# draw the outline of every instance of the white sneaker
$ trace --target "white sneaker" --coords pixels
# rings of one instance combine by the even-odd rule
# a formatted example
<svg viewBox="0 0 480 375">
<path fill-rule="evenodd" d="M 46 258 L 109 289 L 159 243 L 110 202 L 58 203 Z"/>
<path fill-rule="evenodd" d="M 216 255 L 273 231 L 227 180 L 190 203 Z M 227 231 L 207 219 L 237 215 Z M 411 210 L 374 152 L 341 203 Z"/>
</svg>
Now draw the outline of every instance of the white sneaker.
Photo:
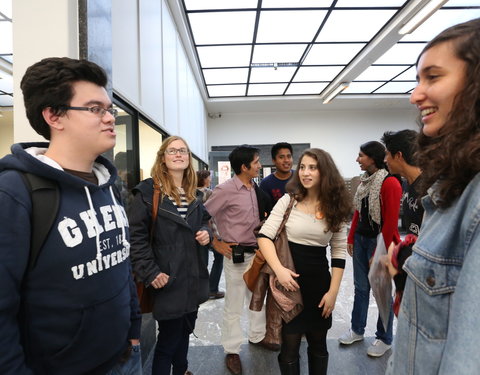
<svg viewBox="0 0 480 375">
<path fill-rule="evenodd" d="M 382 341 L 378 339 L 375 339 L 371 346 L 367 349 L 367 354 L 372 357 L 380 357 L 384 355 L 386 351 L 388 351 L 391 347 L 392 346 L 386 344 Z"/>
<path fill-rule="evenodd" d="M 347 345 L 349 345 L 357 341 L 360 341 L 364 339 L 364 336 L 362 335 L 357 334 L 352 330 L 350 328 L 348 332 L 347 332 L 339 338 L 338 337 L 338 341 L 342 344 Z"/>
</svg>

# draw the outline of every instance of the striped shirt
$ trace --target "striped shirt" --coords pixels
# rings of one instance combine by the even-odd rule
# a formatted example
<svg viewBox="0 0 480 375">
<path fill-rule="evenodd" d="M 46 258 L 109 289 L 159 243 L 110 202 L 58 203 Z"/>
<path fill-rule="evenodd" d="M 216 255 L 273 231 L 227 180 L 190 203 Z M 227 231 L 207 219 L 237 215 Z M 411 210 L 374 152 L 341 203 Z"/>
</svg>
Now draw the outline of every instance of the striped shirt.
<svg viewBox="0 0 480 375">
<path fill-rule="evenodd" d="M 177 209 L 180 216 L 184 219 L 185 219 L 188 208 L 188 203 L 186 197 L 185 192 L 183 188 L 177 188 L 180 195 L 181 204 L 182 205 L 178 206 L 174 198 L 169 196 L 169 198 Z"/>
</svg>

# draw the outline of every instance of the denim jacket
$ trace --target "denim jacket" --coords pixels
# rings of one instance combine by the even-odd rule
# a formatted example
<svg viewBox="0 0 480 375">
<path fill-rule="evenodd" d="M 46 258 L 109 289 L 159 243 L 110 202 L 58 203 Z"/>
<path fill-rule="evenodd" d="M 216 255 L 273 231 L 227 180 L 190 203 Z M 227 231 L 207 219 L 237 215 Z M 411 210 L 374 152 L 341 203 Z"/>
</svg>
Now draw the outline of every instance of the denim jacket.
<svg viewBox="0 0 480 375">
<path fill-rule="evenodd" d="M 465 189 L 460 197 L 447 209 L 440 209 L 435 205 L 436 197 L 434 187 L 422 201 L 425 210 L 425 214 L 419 238 L 413 248 L 412 256 L 407 259 L 404 268 L 408 275 L 399 315 L 393 355 L 387 369 L 387 374 L 403 375 L 412 374 L 426 375 L 433 374 L 480 374 L 480 354 L 478 343 L 480 336 L 479 312 L 480 308 L 480 173 L 478 173 Z"/>
</svg>

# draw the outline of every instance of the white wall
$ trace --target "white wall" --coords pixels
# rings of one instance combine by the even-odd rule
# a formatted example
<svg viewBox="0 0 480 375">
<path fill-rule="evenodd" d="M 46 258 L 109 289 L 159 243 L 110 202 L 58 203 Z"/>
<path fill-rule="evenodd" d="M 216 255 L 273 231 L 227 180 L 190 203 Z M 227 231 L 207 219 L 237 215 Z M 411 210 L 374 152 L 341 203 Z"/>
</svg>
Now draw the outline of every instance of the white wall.
<svg viewBox="0 0 480 375">
<path fill-rule="evenodd" d="M 11 145 L 14 141 L 13 140 L 13 112 L 12 108 L 1 108 L 1 113 L 2 115 L 0 129 L 0 157 L 10 153 L 10 149 Z"/>
<path fill-rule="evenodd" d="M 112 82 L 114 90 L 116 91 L 133 104 L 141 104 L 140 91 L 141 84 L 140 77 L 139 39 L 138 35 L 139 31 L 139 17 L 137 1 L 123 0 L 117 0 L 112 3 Z M 160 19 L 161 15 L 157 13 L 157 18 Z"/>
<path fill-rule="evenodd" d="M 113 87 L 115 91 L 145 114 L 167 133 L 184 137 L 195 155 L 204 161 L 208 162 L 208 154 L 206 144 L 206 110 L 198 87 L 170 11 L 165 1 L 146 1 L 116 0 L 112 2 L 113 56 L 112 70 L 113 78 Z"/>
<path fill-rule="evenodd" d="M 14 62 L 13 66 L 14 96 L 14 142 L 45 140 L 32 129 L 26 117 L 20 86 L 20 82 L 27 68 L 34 63 L 44 58 L 56 56 L 60 57 L 67 56 L 73 58 L 79 58 L 78 46 L 79 42 L 77 0 L 60 1 L 56 0 L 24 0 L 20 1 L 12 1 L 13 25 L 13 48 Z"/>
<path fill-rule="evenodd" d="M 208 147 L 219 145 L 260 144 L 271 144 L 283 141 L 294 143 L 310 143 L 312 147 L 322 148 L 330 153 L 335 161 L 343 177 L 352 177 L 360 174 L 361 172 L 355 160 L 358 154 L 360 144 L 372 140 L 379 140 L 386 130 L 399 130 L 408 128 L 417 129 L 415 122 L 417 111 L 413 110 L 390 110 L 358 111 L 288 112 L 267 113 L 263 112 L 247 113 L 223 113 L 220 118 L 208 119 Z M 294 155 L 295 164 L 298 161 Z"/>
</svg>

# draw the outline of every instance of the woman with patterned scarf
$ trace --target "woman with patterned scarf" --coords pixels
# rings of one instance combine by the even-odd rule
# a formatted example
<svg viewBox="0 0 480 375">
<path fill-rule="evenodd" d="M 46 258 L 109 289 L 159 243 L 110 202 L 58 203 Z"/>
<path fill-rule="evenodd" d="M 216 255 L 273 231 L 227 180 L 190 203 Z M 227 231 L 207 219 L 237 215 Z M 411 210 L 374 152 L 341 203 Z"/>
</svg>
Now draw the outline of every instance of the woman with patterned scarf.
<svg viewBox="0 0 480 375">
<path fill-rule="evenodd" d="M 390 175 L 385 168 L 385 148 L 381 143 L 373 141 L 362 144 L 356 160 L 365 173 L 361 177 L 361 182 L 355 194 L 354 203 L 355 210 L 348 238 L 348 252 L 353 259 L 355 293 L 351 321 L 351 329 L 338 339 L 341 344 L 348 345 L 363 340 L 367 318 L 370 292 L 370 284 L 368 279 L 369 263 L 374 253 L 377 243 L 377 234 L 382 233 L 386 248 L 393 242 L 397 243 L 401 240 L 398 231 L 398 221 L 402 188 L 396 177 Z M 386 351 L 390 349 L 393 337 L 393 314 L 391 310 L 386 331 L 379 315 L 377 323 L 376 338 L 367 350 L 368 355 L 374 357 L 381 357 Z"/>
</svg>

